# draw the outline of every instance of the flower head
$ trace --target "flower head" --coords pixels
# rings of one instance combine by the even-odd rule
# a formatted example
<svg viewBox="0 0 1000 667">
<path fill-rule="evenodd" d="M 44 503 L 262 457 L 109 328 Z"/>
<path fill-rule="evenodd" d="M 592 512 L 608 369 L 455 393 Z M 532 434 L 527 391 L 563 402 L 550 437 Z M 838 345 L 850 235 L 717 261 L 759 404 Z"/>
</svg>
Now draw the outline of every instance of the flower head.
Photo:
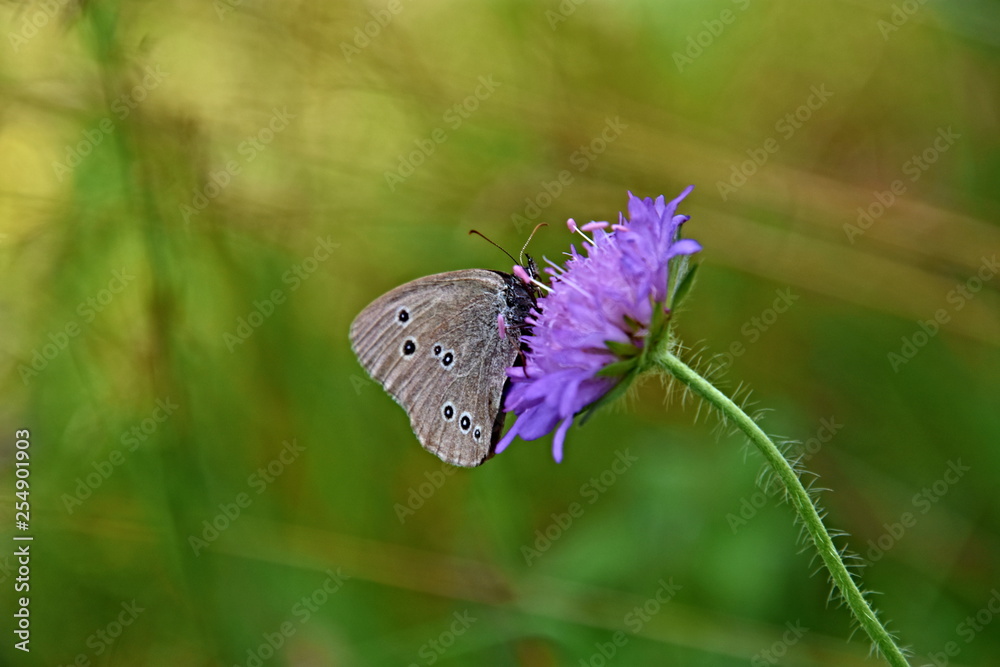
<svg viewBox="0 0 1000 667">
<path fill-rule="evenodd" d="M 579 229 L 571 219 L 568 224 L 572 231 L 593 231 L 594 239 L 587 239 L 586 256 L 571 246 L 570 258 L 562 269 L 554 264 L 545 270 L 551 275 L 550 289 L 527 319 L 533 332 L 523 338 L 527 345 L 524 366 L 507 369 L 511 384 L 503 409 L 517 414 L 517 421 L 497 445 L 496 453 L 503 451 L 517 435 L 526 440 L 537 439 L 555 430 L 553 457 L 561 462 L 565 435 L 575 415 L 613 390 L 625 377 L 625 369 L 633 369 L 647 344 L 656 343 L 666 329 L 666 317 L 676 285 L 668 285 L 674 258 L 700 251 L 700 245 L 691 239 L 679 239 L 679 227 L 689 216 L 675 215 L 676 206 L 693 188 L 688 186 L 675 200 L 639 198 L 629 193 L 628 220 L 620 213 L 618 223 L 590 222 Z"/>
</svg>

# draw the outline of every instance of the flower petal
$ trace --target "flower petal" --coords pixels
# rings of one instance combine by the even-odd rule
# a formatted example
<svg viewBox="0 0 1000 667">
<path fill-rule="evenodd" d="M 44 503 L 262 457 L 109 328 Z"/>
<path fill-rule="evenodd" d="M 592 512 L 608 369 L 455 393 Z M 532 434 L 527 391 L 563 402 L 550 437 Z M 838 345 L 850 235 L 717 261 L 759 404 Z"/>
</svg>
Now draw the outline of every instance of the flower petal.
<svg viewBox="0 0 1000 667">
<path fill-rule="evenodd" d="M 516 436 L 531 441 L 554 431 L 553 457 L 561 462 L 565 438 L 575 415 L 614 388 L 622 378 L 596 375 L 605 367 L 618 361 L 608 342 L 640 348 L 646 344 L 656 310 L 665 308 L 671 259 L 700 251 L 702 246 L 692 239 L 677 239 L 679 227 L 689 216 L 675 214 L 676 208 L 694 187 L 690 185 L 669 203 L 662 195 L 655 198 L 640 198 L 628 192 L 628 219 L 620 213 L 619 222 L 608 229 L 607 223 L 593 222 L 579 227 L 571 218 L 566 225 L 572 231 L 592 232 L 594 243 L 586 243 L 581 253 L 572 244 L 563 268 L 551 262 L 550 291 L 540 298 L 526 320 L 531 332 L 524 336 L 525 366 L 507 369 L 510 384 L 504 402 L 504 410 L 517 414 L 517 421 L 497 444 L 496 453 L 503 451 Z"/>
</svg>

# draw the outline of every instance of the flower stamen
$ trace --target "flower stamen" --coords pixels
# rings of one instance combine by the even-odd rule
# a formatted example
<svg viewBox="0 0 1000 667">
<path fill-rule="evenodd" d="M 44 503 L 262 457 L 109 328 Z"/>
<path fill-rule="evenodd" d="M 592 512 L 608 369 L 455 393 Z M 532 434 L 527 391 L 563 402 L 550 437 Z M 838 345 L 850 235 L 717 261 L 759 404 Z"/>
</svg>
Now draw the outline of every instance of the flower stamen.
<svg viewBox="0 0 1000 667">
<path fill-rule="evenodd" d="M 525 283 L 533 285 L 547 292 L 551 292 L 551 288 L 550 288 L 539 281 L 532 276 L 520 265 L 514 265 L 513 270 L 513 274 Z"/>
<path fill-rule="evenodd" d="M 590 231 L 586 228 L 592 223 L 587 223 L 581 231 L 581 229 L 572 218 L 567 220 L 567 226 L 570 231 L 578 234 L 589 244 L 596 246 L 596 243 L 583 232 L 585 231 Z"/>
<path fill-rule="evenodd" d="M 554 270 L 549 273 L 556 275 L 562 275 L 566 270 L 561 267 L 547 258 L 543 256 L 543 260 L 551 266 Z"/>
</svg>

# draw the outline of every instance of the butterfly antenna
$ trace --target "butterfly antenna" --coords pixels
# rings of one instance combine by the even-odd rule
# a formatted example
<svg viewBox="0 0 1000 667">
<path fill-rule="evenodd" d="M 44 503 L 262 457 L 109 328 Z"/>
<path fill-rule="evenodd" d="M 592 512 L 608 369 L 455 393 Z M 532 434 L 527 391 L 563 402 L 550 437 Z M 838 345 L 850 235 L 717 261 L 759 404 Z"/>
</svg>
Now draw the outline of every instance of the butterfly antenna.
<svg viewBox="0 0 1000 667">
<path fill-rule="evenodd" d="M 480 232 L 473 229 L 469 231 L 470 235 L 474 234 L 479 236 L 502 251 L 505 254 L 513 261 L 517 264 L 517 260 L 505 249 L 498 244 L 493 241 Z"/>
<path fill-rule="evenodd" d="M 545 223 L 538 223 L 535 227 L 529 236 L 522 249 L 520 253 L 520 258 L 519 262 L 522 266 L 524 263 L 525 252 L 528 245 L 534 236 L 537 231 L 541 228 L 548 225 Z"/>
</svg>

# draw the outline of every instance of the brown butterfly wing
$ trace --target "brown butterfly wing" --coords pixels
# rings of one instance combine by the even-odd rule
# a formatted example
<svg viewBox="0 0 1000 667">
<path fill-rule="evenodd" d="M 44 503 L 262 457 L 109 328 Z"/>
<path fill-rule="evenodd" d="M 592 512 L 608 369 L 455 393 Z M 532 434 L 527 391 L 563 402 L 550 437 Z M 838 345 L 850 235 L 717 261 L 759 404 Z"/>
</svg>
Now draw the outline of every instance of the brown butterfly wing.
<svg viewBox="0 0 1000 667">
<path fill-rule="evenodd" d="M 504 416 L 500 410 L 506 375 L 504 370 L 516 361 L 520 344 L 520 318 L 524 314 L 509 307 L 510 277 L 492 271 L 473 269 L 426 276 L 391 290 L 371 303 L 353 320 L 350 333 L 353 348 L 363 366 L 408 413 L 412 428 L 423 447 L 448 463 L 464 467 L 477 466 L 490 457 L 501 430 Z M 497 321 L 502 312 L 507 322 L 506 336 L 501 339 Z"/>
</svg>

